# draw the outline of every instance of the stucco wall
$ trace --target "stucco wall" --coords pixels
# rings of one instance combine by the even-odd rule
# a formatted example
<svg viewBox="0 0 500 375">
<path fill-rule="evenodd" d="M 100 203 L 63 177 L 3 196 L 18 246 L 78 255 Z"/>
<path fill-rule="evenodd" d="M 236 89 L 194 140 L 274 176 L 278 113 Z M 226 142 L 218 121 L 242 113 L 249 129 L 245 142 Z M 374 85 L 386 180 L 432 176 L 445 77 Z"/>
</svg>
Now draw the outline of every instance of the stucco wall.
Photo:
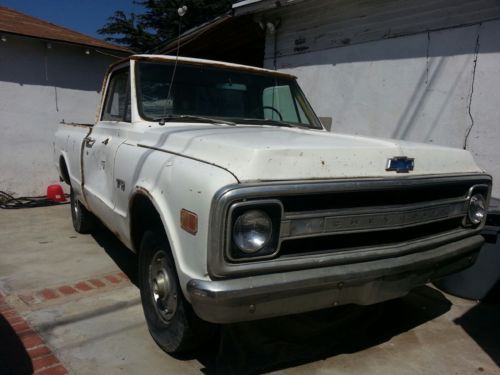
<svg viewBox="0 0 500 375">
<path fill-rule="evenodd" d="M 54 133 L 60 121 L 92 123 L 95 121 L 96 108 L 99 100 L 102 81 L 105 70 L 116 59 L 93 52 L 86 56 L 84 47 L 53 43 L 48 50 L 46 43 L 40 40 L 9 36 L 6 42 L 0 42 L 0 190 L 11 192 L 17 195 L 44 195 L 47 185 L 58 181 L 58 177 L 52 161 L 52 143 Z"/>
<path fill-rule="evenodd" d="M 493 195 L 500 198 L 500 96 L 497 91 L 500 86 L 500 45 L 497 40 L 500 33 L 500 21 L 489 21 L 473 25 L 428 32 L 297 54 L 276 57 L 276 68 L 297 75 L 301 86 L 309 98 L 318 115 L 333 117 L 333 131 L 420 141 L 463 148 L 471 150 L 478 164 L 496 179 Z M 268 58 L 263 62 L 266 67 L 274 68 L 274 60 L 269 52 L 273 45 L 273 36 L 267 39 Z M 279 50 L 280 36 L 278 31 L 277 44 Z"/>
</svg>

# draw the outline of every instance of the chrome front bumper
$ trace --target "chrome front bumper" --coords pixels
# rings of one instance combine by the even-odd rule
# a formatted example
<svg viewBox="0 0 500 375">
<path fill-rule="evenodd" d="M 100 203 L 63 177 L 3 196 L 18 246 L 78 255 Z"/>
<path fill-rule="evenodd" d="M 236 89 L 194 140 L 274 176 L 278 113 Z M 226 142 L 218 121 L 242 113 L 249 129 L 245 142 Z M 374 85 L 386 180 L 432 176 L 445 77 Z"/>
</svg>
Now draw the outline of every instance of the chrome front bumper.
<svg viewBox="0 0 500 375">
<path fill-rule="evenodd" d="M 467 267 L 474 263 L 484 239 L 479 234 L 437 247 L 430 250 L 412 253 L 396 257 L 356 263 L 238 278 L 211 281 L 205 280 L 190 280 L 187 288 L 190 301 L 197 315 L 207 321 L 217 323 L 229 323 L 267 318 L 316 310 L 333 306 L 353 303 L 367 305 L 404 296 L 413 288 Z"/>
</svg>

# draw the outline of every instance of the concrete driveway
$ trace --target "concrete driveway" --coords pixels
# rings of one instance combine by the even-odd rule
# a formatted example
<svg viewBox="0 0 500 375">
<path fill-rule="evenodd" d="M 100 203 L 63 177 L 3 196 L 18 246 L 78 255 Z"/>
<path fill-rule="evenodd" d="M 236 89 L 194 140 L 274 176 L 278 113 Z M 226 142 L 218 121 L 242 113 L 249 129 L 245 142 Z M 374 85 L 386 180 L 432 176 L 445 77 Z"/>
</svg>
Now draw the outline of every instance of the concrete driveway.
<svg viewBox="0 0 500 375">
<path fill-rule="evenodd" d="M 129 251 L 107 230 L 102 229 L 93 235 L 79 235 L 73 231 L 68 206 L 0 211 L 0 373 L 80 374 L 249 373 L 271 372 L 297 374 L 487 374 L 500 373 L 500 306 L 477 303 L 449 296 L 429 286 L 420 287 L 404 298 L 368 307 L 348 306 L 312 313 L 222 327 L 214 345 L 190 356 L 175 358 L 161 351 L 149 336 L 142 312 L 136 281 L 136 256 Z"/>
</svg>

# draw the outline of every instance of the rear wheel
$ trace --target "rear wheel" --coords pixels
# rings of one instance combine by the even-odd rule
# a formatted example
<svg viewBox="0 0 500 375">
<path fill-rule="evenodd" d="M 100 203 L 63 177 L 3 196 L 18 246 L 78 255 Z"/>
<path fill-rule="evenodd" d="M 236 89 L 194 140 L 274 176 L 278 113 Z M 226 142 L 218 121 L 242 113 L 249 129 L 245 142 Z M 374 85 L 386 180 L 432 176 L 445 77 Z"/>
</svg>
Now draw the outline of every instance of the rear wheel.
<svg viewBox="0 0 500 375">
<path fill-rule="evenodd" d="M 180 353 L 192 351 L 212 337 L 216 326 L 203 321 L 196 316 L 189 302 L 185 299 L 179 284 L 174 262 L 171 254 L 168 242 L 164 235 L 159 235 L 161 230 L 154 231 L 148 231 L 143 235 L 139 256 L 139 284 L 143 309 L 150 333 L 159 346 L 168 353 Z"/>
<path fill-rule="evenodd" d="M 82 234 L 86 234 L 92 232 L 95 227 L 95 223 L 96 223 L 94 215 L 85 208 L 78 199 L 75 195 L 74 191 L 75 190 L 71 189 L 70 197 L 72 221 L 75 231 Z"/>
</svg>

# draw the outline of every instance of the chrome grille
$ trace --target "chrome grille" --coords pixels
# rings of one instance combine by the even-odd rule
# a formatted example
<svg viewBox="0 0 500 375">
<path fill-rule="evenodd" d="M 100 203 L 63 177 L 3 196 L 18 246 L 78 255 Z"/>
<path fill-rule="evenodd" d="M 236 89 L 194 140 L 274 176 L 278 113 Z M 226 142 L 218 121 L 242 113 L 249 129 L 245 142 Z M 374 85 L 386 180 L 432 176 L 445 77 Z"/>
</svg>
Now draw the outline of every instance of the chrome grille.
<svg viewBox="0 0 500 375">
<path fill-rule="evenodd" d="M 476 186 L 477 182 L 464 181 L 448 182 L 432 185 L 415 183 L 408 186 L 371 186 L 371 189 L 365 189 L 360 183 L 358 191 L 344 192 L 329 192 L 318 195 L 328 209 L 310 210 L 310 202 L 318 201 L 318 197 L 311 196 L 303 197 L 301 204 L 304 210 L 296 211 L 301 207 L 296 203 L 292 204 L 288 202 L 299 201 L 294 197 L 281 197 L 285 208 L 284 216 L 281 222 L 279 256 L 304 255 L 327 251 L 334 252 L 406 242 L 463 229 L 462 223 L 467 213 L 468 201 L 467 196 L 471 186 Z M 366 236 L 361 242 L 355 235 Z M 285 210 L 293 207 L 294 211 Z M 306 241 L 301 239 L 312 238 Z"/>
<path fill-rule="evenodd" d="M 406 177 L 394 179 L 379 179 L 294 182 L 275 182 L 230 186 L 220 191 L 214 199 L 211 214 L 212 231 L 209 238 L 209 272 L 212 277 L 243 275 L 316 267 L 390 257 L 427 249 L 479 233 L 481 227 L 468 227 L 463 225 L 467 213 L 469 189 L 473 186 L 482 185 L 487 196 L 491 185 L 491 179 L 488 175 L 477 174 L 468 176 L 416 177 Z M 232 230 L 228 221 L 228 213 L 232 204 L 266 200 L 280 200 L 283 207 L 283 212 L 280 225 L 278 250 L 271 255 L 232 261 L 228 255 Z"/>
<path fill-rule="evenodd" d="M 446 234 L 450 235 L 463 233 L 464 229 L 461 226 L 462 218 L 455 218 L 442 221 L 407 227 L 402 227 L 395 229 L 390 229 L 383 231 L 377 230 L 367 231 L 362 233 L 356 232 L 337 234 L 322 236 L 296 238 L 292 240 L 285 240 L 281 243 L 280 252 L 280 257 L 299 256 L 317 254 L 344 254 L 373 249 L 373 250 L 415 242 Z"/>
<path fill-rule="evenodd" d="M 285 213 L 285 218 L 281 223 L 281 239 L 305 236 L 322 235 L 380 230 L 386 230 L 407 227 L 464 216 L 467 210 L 467 205 L 465 197 L 455 200 L 439 201 L 393 207 L 376 208 L 372 207 L 364 209 L 359 208 L 351 210 L 326 211 L 302 213 Z"/>
</svg>

